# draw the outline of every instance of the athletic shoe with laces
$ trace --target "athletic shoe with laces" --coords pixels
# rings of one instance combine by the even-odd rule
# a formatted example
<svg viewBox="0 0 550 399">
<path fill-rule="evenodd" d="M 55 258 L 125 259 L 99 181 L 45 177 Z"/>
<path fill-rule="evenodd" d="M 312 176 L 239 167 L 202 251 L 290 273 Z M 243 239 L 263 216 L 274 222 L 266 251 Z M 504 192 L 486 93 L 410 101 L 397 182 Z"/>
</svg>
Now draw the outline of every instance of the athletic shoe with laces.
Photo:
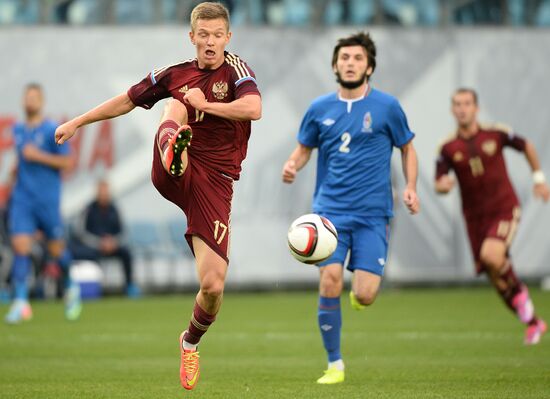
<svg viewBox="0 0 550 399">
<path fill-rule="evenodd" d="M 5 322 L 9 324 L 17 324 L 23 321 L 28 321 L 32 319 L 32 309 L 28 301 L 20 299 L 13 300 L 13 302 L 8 312 L 5 317 Z"/>
<path fill-rule="evenodd" d="M 525 334 L 525 338 L 524 343 L 527 345 L 534 345 L 539 343 L 542 336 L 547 330 L 547 326 L 544 320 L 537 318 L 535 322 L 527 327 Z"/>
<path fill-rule="evenodd" d="M 66 289 L 65 298 L 65 315 L 66 319 L 70 321 L 74 321 L 78 320 L 82 311 L 82 306 L 80 288 L 79 284 L 73 283 Z"/>
<path fill-rule="evenodd" d="M 512 305 L 516 311 L 518 317 L 522 323 L 527 323 L 533 319 L 534 315 L 534 306 L 529 296 L 527 287 L 523 286 L 520 291 L 512 300 Z"/>
<path fill-rule="evenodd" d="M 170 138 L 168 147 L 164 154 L 164 158 L 165 164 L 171 175 L 176 176 L 180 176 L 184 173 L 181 157 L 182 153 L 191 145 L 192 133 L 190 126 L 186 125 L 182 125 L 174 135 Z"/>
<path fill-rule="evenodd" d="M 336 367 L 329 367 L 328 369 L 324 371 L 324 375 L 317 380 L 318 385 L 319 384 L 335 384 L 344 382 L 345 376 L 344 370 L 341 370 Z"/>
<path fill-rule="evenodd" d="M 186 331 L 184 331 L 180 336 L 179 342 L 180 344 L 181 364 L 180 367 L 180 380 L 182 387 L 188 390 L 194 389 L 198 381 L 200 374 L 199 356 L 199 352 L 195 349 L 184 349 L 183 344 L 183 338 Z"/>
<path fill-rule="evenodd" d="M 362 310 L 366 308 L 366 305 L 361 304 L 353 292 L 354 291 L 350 291 L 349 296 L 350 300 L 350 304 L 353 309 L 358 311 Z"/>
</svg>

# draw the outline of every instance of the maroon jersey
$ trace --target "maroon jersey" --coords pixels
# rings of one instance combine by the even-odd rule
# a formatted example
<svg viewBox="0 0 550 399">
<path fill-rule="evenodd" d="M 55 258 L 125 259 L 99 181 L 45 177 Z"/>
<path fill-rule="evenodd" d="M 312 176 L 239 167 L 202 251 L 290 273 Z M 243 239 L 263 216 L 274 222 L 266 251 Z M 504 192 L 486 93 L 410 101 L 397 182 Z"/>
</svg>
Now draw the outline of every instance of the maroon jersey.
<svg viewBox="0 0 550 399">
<path fill-rule="evenodd" d="M 172 97 L 179 100 L 183 103 L 183 97 L 190 88 L 200 88 L 205 95 L 207 101 L 228 103 L 249 94 L 259 95 L 254 73 L 237 55 L 225 52 L 225 59 L 223 64 L 215 70 L 199 69 L 196 58 L 152 71 L 140 82 L 129 89 L 127 93 L 133 103 L 138 106 L 148 109 L 161 99 Z M 241 164 L 246 156 L 248 140 L 250 135 L 251 121 L 235 121 L 200 112 L 188 104 L 186 104 L 189 119 L 188 123 L 193 131 L 192 143 L 188 150 L 188 155 L 193 162 L 197 162 L 237 180 L 241 170 Z"/>
<path fill-rule="evenodd" d="M 436 172 L 436 179 L 454 169 L 460 188 L 464 215 L 468 218 L 474 218 L 482 215 L 493 214 L 510 211 L 520 204 L 509 179 L 503 154 L 503 148 L 508 146 L 520 151 L 525 151 L 526 141 L 501 127 L 491 126 L 487 127 L 480 127 L 477 133 L 470 139 L 461 138 L 458 134 L 443 145 L 437 161 Z"/>
</svg>

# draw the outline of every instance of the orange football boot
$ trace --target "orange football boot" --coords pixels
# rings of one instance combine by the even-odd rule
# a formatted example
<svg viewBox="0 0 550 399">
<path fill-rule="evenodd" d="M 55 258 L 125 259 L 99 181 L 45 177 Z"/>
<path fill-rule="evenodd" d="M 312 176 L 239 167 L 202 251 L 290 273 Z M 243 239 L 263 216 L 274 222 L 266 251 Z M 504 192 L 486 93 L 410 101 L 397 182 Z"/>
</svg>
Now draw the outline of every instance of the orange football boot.
<svg viewBox="0 0 550 399">
<path fill-rule="evenodd" d="M 183 346 L 183 339 L 185 332 L 180 335 L 179 344 L 180 342 L 181 363 L 180 368 L 180 380 L 181 384 L 186 390 L 190 390 L 194 389 L 198 381 L 200 374 L 199 357 L 199 353 L 196 349 L 192 350 L 184 349 Z"/>
</svg>

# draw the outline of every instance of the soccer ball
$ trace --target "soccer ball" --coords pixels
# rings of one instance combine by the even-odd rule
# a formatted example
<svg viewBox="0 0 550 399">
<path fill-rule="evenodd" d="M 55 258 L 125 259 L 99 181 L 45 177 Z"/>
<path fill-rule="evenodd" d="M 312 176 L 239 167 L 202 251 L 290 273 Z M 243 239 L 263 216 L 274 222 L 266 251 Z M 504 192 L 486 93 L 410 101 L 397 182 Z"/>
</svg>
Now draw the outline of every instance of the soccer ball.
<svg viewBox="0 0 550 399">
<path fill-rule="evenodd" d="M 334 226 L 327 218 L 314 214 L 306 214 L 296 219 L 291 225 L 288 231 L 287 240 L 290 252 L 298 261 L 308 264 L 314 264 L 325 260 L 331 256 L 337 247 L 338 239 L 338 235 Z"/>
</svg>

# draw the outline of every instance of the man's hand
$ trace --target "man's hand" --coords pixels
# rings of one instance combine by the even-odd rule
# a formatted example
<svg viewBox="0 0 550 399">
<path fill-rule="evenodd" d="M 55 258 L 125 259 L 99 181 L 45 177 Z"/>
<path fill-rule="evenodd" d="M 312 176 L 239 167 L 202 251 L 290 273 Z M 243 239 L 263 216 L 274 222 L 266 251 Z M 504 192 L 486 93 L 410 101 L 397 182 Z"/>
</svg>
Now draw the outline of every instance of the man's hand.
<svg viewBox="0 0 550 399">
<path fill-rule="evenodd" d="M 207 101 L 203 92 L 198 88 L 190 88 L 186 93 L 183 98 L 184 102 L 190 105 L 198 111 L 202 111 Z"/>
<path fill-rule="evenodd" d="M 55 132 L 55 140 L 58 145 L 60 145 L 64 143 L 68 140 L 75 134 L 78 127 L 71 121 L 68 121 L 57 128 Z"/>
<path fill-rule="evenodd" d="M 40 162 L 43 158 L 43 153 L 38 147 L 33 144 L 26 144 L 22 150 L 22 154 L 25 160 L 32 162 Z"/>
<path fill-rule="evenodd" d="M 436 181 L 435 186 L 436 191 L 439 193 L 445 194 L 451 191 L 452 188 L 454 187 L 455 181 L 453 177 L 447 174 L 446 174 L 444 175 L 443 175 Z"/>
<path fill-rule="evenodd" d="M 549 187 L 547 183 L 540 183 L 534 185 L 533 191 L 536 198 L 539 198 L 546 202 L 550 199 L 550 191 Z"/>
<path fill-rule="evenodd" d="M 412 214 L 413 215 L 419 212 L 420 208 L 420 203 L 415 190 L 408 188 L 406 188 L 403 193 L 403 200 L 411 215 Z"/>
<path fill-rule="evenodd" d="M 297 172 L 297 171 L 294 160 L 288 160 L 284 165 L 282 173 L 282 179 L 284 183 L 288 183 L 290 184 L 294 182 Z"/>
<path fill-rule="evenodd" d="M 100 247 L 100 251 L 104 254 L 108 255 L 114 252 L 117 248 L 117 243 L 116 239 L 111 236 L 105 236 L 101 238 Z"/>
</svg>

